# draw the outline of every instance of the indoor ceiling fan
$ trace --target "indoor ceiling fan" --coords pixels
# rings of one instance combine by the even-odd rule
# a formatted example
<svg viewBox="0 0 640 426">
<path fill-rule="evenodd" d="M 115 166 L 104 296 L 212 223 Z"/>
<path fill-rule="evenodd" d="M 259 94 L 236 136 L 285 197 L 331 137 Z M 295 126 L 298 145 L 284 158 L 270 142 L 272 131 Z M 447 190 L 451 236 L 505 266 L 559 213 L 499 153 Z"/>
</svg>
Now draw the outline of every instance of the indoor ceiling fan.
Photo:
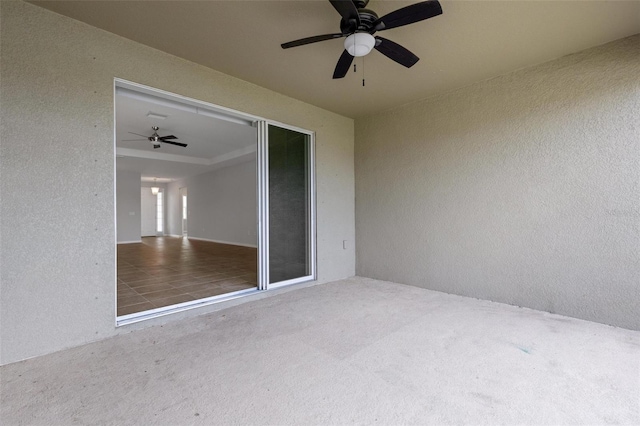
<svg viewBox="0 0 640 426">
<path fill-rule="evenodd" d="M 173 141 L 170 139 L 179 139 L 173 135 L 163 136 L 159 136 L 157 132 L 160 128 L 156 126 L 151 126 L 154 132 L 151 136 L 147 136 L 139 134 L 132 132 L 128 132 L 128 133 L 144 137 L 144 139 L 140 139 L 122 140 L 125 141 L 140 141 L 147 140 L 153 143 L 153 149 L 161 148 L 161 143 L 165 143 L 185 147 L 187 146 L 187 144 Z"/>
<path fill-rule="evenodd" d="M 429 0 L 404 7 L 390 13 L 380 18 L 374 11 L 365 8 L 370 0 L 328 0 L 341 16 L 340 27 L 340 33 L 325 34 L 301 39 L 282 44 L 283 49 L 290 48 L 327 40 L 346 37 L 344 44 L 345 49 L 339 59 L 333 75 L 334 79 L 343 78 L 352 64 L 353 58 L 357 56 L 365 56 L 374 48 L 387 57 L 408 68 L 414 65 L 419 59 L 416 55 L 393 41 L 374 35 L 377 31 L 382 31 L 410 24 L 437 16 L 442 14 L 442 9 L 438 0 Z"/>
</svg>

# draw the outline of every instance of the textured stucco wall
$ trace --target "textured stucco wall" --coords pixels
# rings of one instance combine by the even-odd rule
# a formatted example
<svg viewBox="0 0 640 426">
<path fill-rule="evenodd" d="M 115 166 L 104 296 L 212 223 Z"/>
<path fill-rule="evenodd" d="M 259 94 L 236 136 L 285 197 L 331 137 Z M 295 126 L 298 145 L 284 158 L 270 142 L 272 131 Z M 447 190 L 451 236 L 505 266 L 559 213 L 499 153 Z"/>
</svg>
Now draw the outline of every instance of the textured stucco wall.
<svg viewBox="0 0 640 426">
<path fill-rule="evenodd" d="M 353 275 L 355 268 L 354 250 L 342 250 L 342 239 L 354 240 L 354 209 L 353 120 L 332 113 L 136 43 L 26 3 L 2 1 L 1 6 L 1 76 L 0 99 L 2 106 L 0 161 L 1 171 L 1 224 L 0 363 L 6 363 L 107 337 L 137 326 L 115 329 L 115 269 L 113 110 L 113 78 L 118 77 L 315 131 L 317 140 L 318 260 L 319 281 L 328 281 Z M 212 307 L 174 316 L 178 318 L 220 308 Z M 157 324 L 168 319 L 162 318 L 139 326 Z"/>
<path fill-rule="evenodd" d="M 447 292 L 519 305 L 634 329 L 640 329 L 640 77 L 640 36 L 635 36 L 395 109 L 356 121 L 356 198 L 357 274 Z"/>
</svg>

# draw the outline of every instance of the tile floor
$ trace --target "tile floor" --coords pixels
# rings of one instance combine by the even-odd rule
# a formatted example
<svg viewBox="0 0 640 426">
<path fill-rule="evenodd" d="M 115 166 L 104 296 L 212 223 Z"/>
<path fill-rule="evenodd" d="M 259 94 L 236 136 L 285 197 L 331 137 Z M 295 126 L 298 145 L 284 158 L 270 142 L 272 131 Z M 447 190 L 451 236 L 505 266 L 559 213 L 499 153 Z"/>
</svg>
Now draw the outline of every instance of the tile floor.
<svg viewBox="0 0 640 426">
<path fill-rule="evenodd" d="M 250 288 L 257 286 L 257 249 L 253 248 L 188 239 L 179 237 L 145 237 L 140 244 L 120 244 L 117 248 L 117 310 L 119 316 Z"/>
</svg>

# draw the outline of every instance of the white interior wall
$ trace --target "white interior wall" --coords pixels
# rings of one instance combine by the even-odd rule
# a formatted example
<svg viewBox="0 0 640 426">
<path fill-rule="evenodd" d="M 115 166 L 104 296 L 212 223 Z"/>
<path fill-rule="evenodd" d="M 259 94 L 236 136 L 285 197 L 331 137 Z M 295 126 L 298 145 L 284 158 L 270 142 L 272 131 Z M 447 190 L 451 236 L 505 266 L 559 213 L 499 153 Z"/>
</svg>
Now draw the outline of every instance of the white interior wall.
<svg viewBox="0 0 640 426">
<path fill-rule="evenodd" d="M 231 301 L 119 328 L 115 327 L 115 266 L 116 240 L 114 195 L 114 78 L 120 78 L 285 123 L 316 132 L 317 182 L 318 283 L 354 275 L 355 253 L 352 244 L 343 249 L 342 240 L 354 241 L 354 209 L 353 120 L 117 36 L 27 3 L 2 1 L 0 5 L 0 101 L 2 105 L 0 125 L 0 166 L 2 170 L 0 218 L 2 268 L 0 272 L 0 365 L 165 322 L 213 311 L 239 302 Z M 51 191 L 51 182 L 76 182 L 68 191 Z M 266 295 L 259 294 L 244 300 L 253 300 Z"/>
<path fill-rule="evenodd" d="M 141 205 L 140 182 L 141 177 L 140 173 L 129 171 L 118 171 L 117 175 L 116 194 L 116 200 L 117 210 L 116 214 L 117 224 L 117 242 L 122 243 L 141 242 Z"/>
<path fill-rule="evenodd" d="M 359 275 L 538 309 L 634 329 L 640 329 L 640 102 L 640 35 L 622 40 L 363 119 L 356 120 L 356 185 L 357 271 Z"/>
<path fill-rule="evenodd" d="M 157 235 L 157 196 L 151 193 L 150 189 L 139 187 L 141 202 L 141 211 L 140 215 L 141 219 L 141 237 L 153 237 Z"/>
<path fill-rule="evenodd" d="M 180 186 L 176 181 L 167 184 L 166 197 L 166 229 L 165 233 L 172 236 L 182 236 L 182 207 L 179 190 Z"/>
<path fill-rule="evenodd" d="M 171 201 L 170 233 L 174 235 L 180 235 L 182 231 L 181 212 L 181 204 L 179 188 L 187 186 L 188 194 L 188 238 L 199 238 L 223 243 L 227 243 L 257 247 L 257 225 L 256 160 L 254 160 L 197 175 L 186 179 L 170 183 L 168 187 L 169 197 Z"/>
</svg>

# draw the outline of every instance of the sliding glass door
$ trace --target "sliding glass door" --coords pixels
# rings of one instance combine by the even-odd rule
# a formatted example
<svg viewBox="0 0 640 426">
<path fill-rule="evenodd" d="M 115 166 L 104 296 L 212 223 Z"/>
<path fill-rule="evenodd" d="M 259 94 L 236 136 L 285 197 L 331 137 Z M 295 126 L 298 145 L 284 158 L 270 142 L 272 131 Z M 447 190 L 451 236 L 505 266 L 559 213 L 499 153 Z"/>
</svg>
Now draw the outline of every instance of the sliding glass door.
<svg viewBox="0 0 640 426">
<path fill-rule="evenodd" d="M 114 87 L 115 105 L 114 148 L 117 178 L 115 221 L 117 240 L 116 325 L 123 325 L 159 316 L 246 296 L 277 287 L 316 280 L 315 134 L 311 132 L 116 78 Z M 168 145 L 157 152 L 157 146 L 141 143 L 148 139 L 130 140 L 129 134 L 143 135 L 147 113 L 150 109 L 175 116 L 174 127 L 165 127 L 166 132 L 197 128 L 202 137 L 192 137 L 188 145 L 174 152 Z M 155 196 L 142 182 L 164 178 L 169 183 Z M 140 201 L 132 201 L 128 194 L 140 194 Z M 123 120 L 131 110 L 137 119 Z M 141 242 L 141 236 L 155 237 Z"/>
<path fill-rule="evenodd" d="M 261 246 L 261 256 L 262 288 L 270 288 L 315 279 L 315 210 L 314 151 L 313 134 L 300 129 L 260 122 L 259 127 L 260 146 L 259 155 L 263 169 L 260 174 L 260 208 L 263 239 Z"/>
</svg>

